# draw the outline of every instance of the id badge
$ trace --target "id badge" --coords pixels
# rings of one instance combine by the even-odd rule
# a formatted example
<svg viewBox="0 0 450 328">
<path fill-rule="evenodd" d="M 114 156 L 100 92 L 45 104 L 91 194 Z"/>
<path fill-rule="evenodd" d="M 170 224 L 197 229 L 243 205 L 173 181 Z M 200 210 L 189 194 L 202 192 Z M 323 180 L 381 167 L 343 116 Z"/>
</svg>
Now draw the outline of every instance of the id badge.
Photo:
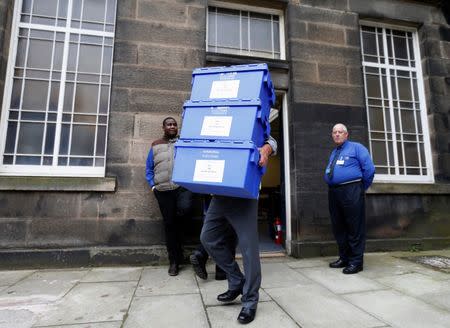
<svg viewBox="0 0 450 328">
<path fill-rule="evenodd" d="M 344 160 L 337 160 L 336 163 L 336 165 L 344 165 Z"/>
</svg>

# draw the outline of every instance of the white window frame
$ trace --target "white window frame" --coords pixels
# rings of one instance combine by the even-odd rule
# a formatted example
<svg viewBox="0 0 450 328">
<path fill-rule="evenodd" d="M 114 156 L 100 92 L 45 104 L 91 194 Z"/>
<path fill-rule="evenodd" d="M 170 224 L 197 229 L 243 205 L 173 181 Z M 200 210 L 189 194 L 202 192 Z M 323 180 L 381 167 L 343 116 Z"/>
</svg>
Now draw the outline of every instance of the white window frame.
<svg viewBox="0 0 450 328">
<path fill-rule="evenodd" d="M 284 13 L 282 10 L 267 8 L 244 5 L 233 3 L 224 2 L 216 1 L 208 1 L 206 12 L 206 38 L 205 42 L 206 46 L 206 51 L 211 51 L 208 46 L 209 34 L 209 7 L 215 7 L 227 9 L 231 9 L 251 12 L 265 14 L 275 15 L 279 17 L 279 29 L 280 51 L 280 56 L 279 60 L 286 60 L 285 41 L 285 34 Z M 243 51 L 241 55 L 249 56 L 258 58 L 262 58 L 275 59 L 270 57 L 263 57 L 252 55 L 251 53 Z"/>
<path fill-rule="evenodd" d="M 72 8 L 73 0 L 68 0 L 67 17 L 67 23 L 66 27 L 52 26 L 20 22 L 23 0 L 16 0 L 14 6 L 8 59 L 0 124 L 0 176 L 50 176 L 73 177 L 83 176 L 84 177 L 104 177 L 106 168 L 106 158 L 108 138 L 109 120 L 109 113 L 111 99 L 109 94 L 108 109 L 106 116 L 105 156 L 104 163 L 102 167 L 91 166 L 87 167 L 83 166 L 59 166 L 57 158 L 58 157 L 60 138 L 60 133 L 62 122 L 62 107 L 64 103 L 65 88 L 70 37 L 70 33 L 113 38 L 111 61 L 109 87 L 111 89 L 113 59 L 114 57 L 114 50 L 115 32 L 97 31 L 70 27 L 71 20 L 70 20 Z M 11 100 L 15 65 L 19 38 L 19 28 L 25 28 L 48 31 L 65 32 L 65 37 L 61 71 L 60 90 L 58 104 L 54 147 L 55 151 L 53 155 L 53 165 L 38 165 L 2 164 L 6 141 L 8 122 L 9 105 Z M 117 12 L 118 0 L 114 9 L 114 17 L 117 17 Z M 97 135 L 95 135 L 95 142 L 96 144 Z"/>
<path fill-rule="evenodd" d="M 372 21 L 360 20 L 360 26 L 368 26 L 378 28 L 398 30 L 412 33 L 413 49 L 415 64 L 415 69 L 405 66 L 400 66 L 393 64 L 382 64 L 364 61 L 362 33 L 360 29 L 362 66 L 369 67 L 382 68 L 386 69 L 386 79 L 390 111 L 392 116 L 393 99 L 391 94 L 392 90 L 389 69 L 411 71 L 416 73 L 417 86 L 420 106 L 420 116 L 422 127 L 425 159 L 427 175 L 406 175 L 406 169 L 404 174 L 400 174 L 398 160 L 396 136 L 397 131 L 393 132 L 393 150 L 395 170 L 396 174 L 375 174 L 374 182 L 387 183 L 434 183 L 434 178 L 431 147 L 427 114 L 427 109 L 425 97 L 425 93 L 421 60 L 420 48 L 417 29 L 415 28 L 389 24 L 385 24 Z M 372 141 L 370 129 L 370 122 L 369 107 L 367 93 L 367 88 L 364 75 L 364 85 L 365 97 L 368 125 L 369 143 L 370 151 L 372 154 Z M 387 50 L 386 43 L 384 45 L 385 52 Z M 395 122 L 392 117 L 390 122 Z"/>
</svg>

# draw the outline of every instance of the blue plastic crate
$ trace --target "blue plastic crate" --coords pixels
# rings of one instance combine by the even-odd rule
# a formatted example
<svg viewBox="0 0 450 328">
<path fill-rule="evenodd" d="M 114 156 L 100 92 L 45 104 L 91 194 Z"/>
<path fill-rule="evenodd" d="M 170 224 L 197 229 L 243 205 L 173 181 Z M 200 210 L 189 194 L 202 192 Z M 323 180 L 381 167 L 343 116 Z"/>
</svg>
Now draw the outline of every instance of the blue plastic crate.
<svg viewBox="0 0 450 328">
<path fill-rule="evenodd" d="M 240 101 L 188 101 L 184 103 L 183 122 L 180 137 L 182 139 L 211 139 L 251 141 L 260 148 L 270 134 L 270 124 L 268 120 L 269 113 L 261 107 L 261 101 Z"/>
<path fill-rule="evenodd" d="M 226 67 L 212 67 L 198 68 L 193 71 L 191 100 L 202 100 L 213 99 L 217 100 L 230 99 L 260 99 L 263 107 L 271 107 L 275 102 L 275 94 L 267 64 L 249 64 L 247 65 L 238 65 Z"/>
<path fill-rule="evenodd" d="M 179 140 L 175 145 L 176 150 L 172 181 L 196 193 L 211 194 L 243 198 L 250 198 L 254 199 L 258 198 L 260 183 L 265 170 L 258 165 L 259 159 L 259 152 L 256 146 L 250 142 L 237 142 L 193 140 Z"/>
</svg>

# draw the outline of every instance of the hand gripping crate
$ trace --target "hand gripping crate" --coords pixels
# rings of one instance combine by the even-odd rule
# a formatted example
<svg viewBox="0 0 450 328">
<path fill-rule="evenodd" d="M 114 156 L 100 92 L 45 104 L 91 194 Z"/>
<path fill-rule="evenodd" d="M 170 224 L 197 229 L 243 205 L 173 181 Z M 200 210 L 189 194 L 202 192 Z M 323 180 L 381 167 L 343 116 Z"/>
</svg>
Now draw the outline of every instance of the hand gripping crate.
<svg viewBox="0 0 450 328">
<path fill-rule="evenodd" d="M 258 165 L 259 159 L 259 149 L 250 141 L 245 142 L 217 140 L 213 141 L 201 140 L 187 140 L 179 139 L 175 145 L 175 160 L 172 181 L 196 193 L 221 195 L 225 196 L 256 199 L 258 197 L 261 178 L 265 170 Z"/>
<path fill-rule="evenodd" d="M 184 103 L 183 122 L 180 137 L 182 139 L 200 139 L 213 140 L 218 139 L 232 141 L 252 141 L 256 146 L 261 147 L 270 134 L 270 130 L 269 115 L 268 111 L 263 111 L 260 100 L 235 100 L 213 101 L 188 101 Z"/>
<path fill-rule="evenodd" d="M 272 81 L 271 80 L 267 64 L 250 64 L 246 65 L 238 65 L 226 67 L 209 67 L 194 69 L 192 76 L 192 85 L 191 100 L 202 100 L 247 99 L 260 100 L 263 108 L 270 108 L 275 102 L 275 94 Z"/>
</svg>

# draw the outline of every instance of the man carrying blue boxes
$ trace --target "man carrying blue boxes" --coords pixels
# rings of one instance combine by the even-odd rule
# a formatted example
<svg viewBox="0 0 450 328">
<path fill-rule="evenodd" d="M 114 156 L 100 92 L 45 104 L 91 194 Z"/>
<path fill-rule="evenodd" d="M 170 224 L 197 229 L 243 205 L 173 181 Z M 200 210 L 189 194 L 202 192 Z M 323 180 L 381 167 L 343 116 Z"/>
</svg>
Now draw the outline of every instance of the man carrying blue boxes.
<svg viewBox="0 0 450 328">
<path fill-rule="evenodd" d="M 233 301 L 242 294 L 241 302 L 243 306 L 237 319 L 239 323 L 246 324 L 254 320 L 259 298 L 259 290 L 261 283 L 261 271 L 257 222 L 258 199 L 260 183 L 270 156 L 276 153 L 277 143 L 270 135 L 270 124 L 268 119 L 271 107 L 276 100 L 267 64 L 251 64 L 226 67 L 203 68 L 194 70 L 191 97 L 184 105 L 183 126 L 180 137 L 175 146 L 176 151 L 173 178 L 174 182 L 194 192 L 214 195 L 212 199 L 205 217 L 200 237 L 201 242 L 214 261 L 226 272 L 229 290 L 217 296 L 218 301 L 228 303 Z M 235 231 L 242 256 L 245 276 L 241 271 L 234 257 L 234 253 L 227 239 L 229 226 Z"/>
</svg>

